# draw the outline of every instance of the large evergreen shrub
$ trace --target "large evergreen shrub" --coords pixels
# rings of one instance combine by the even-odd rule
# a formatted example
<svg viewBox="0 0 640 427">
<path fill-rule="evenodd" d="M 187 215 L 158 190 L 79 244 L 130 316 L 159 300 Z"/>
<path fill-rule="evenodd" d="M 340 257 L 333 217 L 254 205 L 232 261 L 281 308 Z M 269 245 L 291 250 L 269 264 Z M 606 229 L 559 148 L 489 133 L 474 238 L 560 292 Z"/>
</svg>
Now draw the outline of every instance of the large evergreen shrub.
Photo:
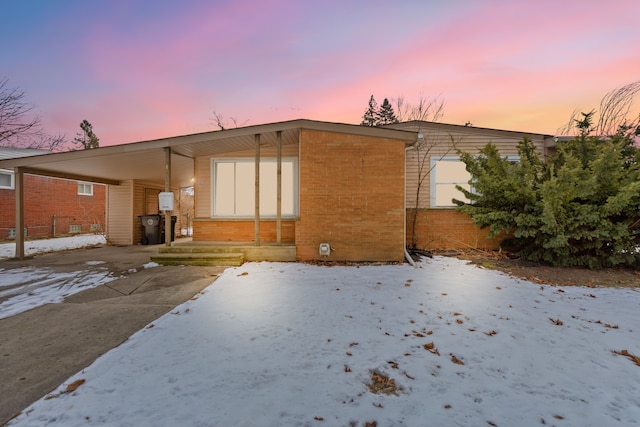
<svg viewBox="0 0 640 427">
<path fill-rule="evenodd" d="M 583 134 L 566 143 L 559 143 L 557 155 L 543 163 L 530 139 L 525 139 L 518 144 L 519 161 L 512 161 L 501 156 L 494 144 L 487 144 L 478 154 L 461 153 L 461 158 L 471 175 L 471 191 L 458 187 L 471 203 L 454 200 L 459 210 L 469 215 L 479 227 L 488 227 L 491 237 L 502 231 L 512 233 L 513 237 L 504 243 L 519 256 L 534 261 L 544 261 L 556 266 L 582 266 L 594 269 L 616 266 L 640 267 L 640 154 L 631 137 L 623 132 L 605 140 Z"/>
</svg>

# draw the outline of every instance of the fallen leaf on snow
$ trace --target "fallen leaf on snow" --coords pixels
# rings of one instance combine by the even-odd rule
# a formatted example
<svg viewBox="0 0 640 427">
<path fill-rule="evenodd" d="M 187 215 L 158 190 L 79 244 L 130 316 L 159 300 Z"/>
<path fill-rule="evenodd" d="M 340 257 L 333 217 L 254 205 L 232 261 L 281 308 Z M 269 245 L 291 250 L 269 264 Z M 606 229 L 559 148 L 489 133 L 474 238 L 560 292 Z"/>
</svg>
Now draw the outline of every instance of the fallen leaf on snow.
<svg viewBox="0 0 640 427">
<path fill-rule="evenodd" d="M 464 365 L 464 362 L 456 357 L 455 355 L 451 354 L 451 361 L 456 364 L 460 365 Z"/>
<path fill-rule="evenodd" d="M 563 323 L 559 318 L 557 319 L 549 318 L 549 320 L 553 323 L 558 326 L 562 326 L 563 324 Z"/>
<path fill-rule="evenodd" d="M 426 350 L 430 352 L 439 356 L 440 356 L 440 354 L 438 350 L 435 346 L 434 342 L 429 342 L 431 343 L 424 344 L 423 347 Z"/>
<path fill-rule="evenodd" d="M 619 355 L 625 356 L 629 358 L 631 360 L 638 366 L 640 366 L 640 357 L 635 355 L 631 353 L 628 350 L 624 349 L 620 351 L 619 352 L 614 350 L 613 353 Z"/>
<path fill-rule="evenodd" d="M 67 386 L 65 390 L 66 393 L 71 393 L 75 391 L 78 387 L 86 382 L 86 380 L 84 379 L 78 379 Z"/>
</svg>

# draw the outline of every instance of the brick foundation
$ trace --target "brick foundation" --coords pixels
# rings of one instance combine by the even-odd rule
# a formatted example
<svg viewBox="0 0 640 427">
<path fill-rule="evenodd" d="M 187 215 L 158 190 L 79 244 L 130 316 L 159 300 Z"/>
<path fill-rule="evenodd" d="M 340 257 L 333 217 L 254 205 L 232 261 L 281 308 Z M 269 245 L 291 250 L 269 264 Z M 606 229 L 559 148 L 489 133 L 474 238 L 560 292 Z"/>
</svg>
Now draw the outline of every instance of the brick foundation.
<svg viewBox="0 0 640 427">
<path fill-rule="evenodd" d="M 236 242 L 246 243 L 255 241 L 255 224 L 253 220 L 247 221 L 195 221 L 193 224 L 193 241 Z M 260 221 L 260 237 L 261 243 L 276 243 L 276 221 Z M 295 240 L 295 222 L 290 220 L 288 221 L 283 220 L 281 230 L 281 242 L 285 244 L 293 244 Z"/>
<path fill-rule="evenodd" d="M 470 218 L 466 215 L 453 209 L 419 209 L 416 227 L 417 243 L 418 248 L 430 250 L 439 249 L 465 249 L 474 248 L 486 250 L 497 250 L 500 246 L 500 242 L 507 236 L 503 234 L 493 238 L 487 238 L 488 229 L 481 229 L 475 226 Z M 407 209 L 407 244 L 410 245 L 412 240 L 412 220 L 415 210 Z"/>
</svg>

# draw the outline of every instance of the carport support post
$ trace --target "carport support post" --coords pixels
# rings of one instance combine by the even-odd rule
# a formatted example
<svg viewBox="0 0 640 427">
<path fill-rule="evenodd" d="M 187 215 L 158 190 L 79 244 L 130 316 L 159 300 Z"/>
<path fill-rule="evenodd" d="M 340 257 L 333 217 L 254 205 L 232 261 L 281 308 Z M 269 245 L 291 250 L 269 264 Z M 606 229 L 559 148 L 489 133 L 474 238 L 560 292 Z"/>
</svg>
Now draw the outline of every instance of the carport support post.
<svg viewBox="0 0 640 427">
<path fill-rule="evenodd" d="M 255 223 L 254 227 L 255 243 L 256 246 L 260 246 L 260 134 L 255 134 Z"/>
<path fill-rule="evenodd" d="M 165 192 L 171 192 L 171 147 L 165 147 Z M 171 245 L 171 228 L 172 230 L 171 217 L 172 211 L 165 210 L 164 214 L 165 216 L 164 220 L 165 234 L 165 245 L 170 248 Z"/>
<path fill-rule="evenodd" d="M 276 230 L 276 241 L 277 245 L 281 245 L 281 228 L 282 210 L 281 206 L 282 198 L 282 156 L 281 149 L 282 135 L 282 131 L 277 131 L 276 151 L 277 153 L 277 197 Z"/>
<path fill-rule="evenodd" d="M 14 179 L 16 216 L 15 219 L 15 242 L 16 246 L 15 253 L 15 257 L 19 259 L 24 258 L 25 254 L 24 247 L 24 173 L 21 167 L 15 169 Z"/>
</svg>

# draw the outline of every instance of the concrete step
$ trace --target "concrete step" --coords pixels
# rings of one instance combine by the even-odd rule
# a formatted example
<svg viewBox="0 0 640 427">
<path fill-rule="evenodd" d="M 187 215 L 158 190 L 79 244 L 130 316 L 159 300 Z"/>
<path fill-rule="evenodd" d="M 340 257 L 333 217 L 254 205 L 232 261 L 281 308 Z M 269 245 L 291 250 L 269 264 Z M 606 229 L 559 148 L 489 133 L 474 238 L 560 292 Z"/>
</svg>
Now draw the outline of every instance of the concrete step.
<svg viewBox="0 0 640 427">
<path fill-rule="evenodd" d="M 233 246 L 198 246 L 187 245 L 183 246 L 159 247 L 157 251 L 161 254 L 166 253 L 178 254 L 182 253 L 189 254 L 187 253 L 200 254 L 214 254 L 235 253 L 239 253 L 238 248 Z"/>
<path fill-rule="evenodd" d="M 151 261 L 155 262 L 161 265 L 184 265 L 207 266 L 241 266 L 244 262 L 244 255 L 241 253 L 201 253 L 197 252 L 193 253 L 168 253 L 166 252 L 151 256 Z"/>
<path fill-rule="evenodd" d="M 199 255 L 203 257 L 226 254 L 240 254 L 244 255 L 243 262 L 275 261 L 276 262 L 292 262 L 296 261 L 296 249 L 295 245 L 281 245 L 283 246 L 269 245 L 260 246 L 252 245 L 194 245 L 179 245 L 167 247 L 166 246 L 158 248 L 159 256 L 163 255 L 192 254 L 194 257 Z"/>
</svg>

